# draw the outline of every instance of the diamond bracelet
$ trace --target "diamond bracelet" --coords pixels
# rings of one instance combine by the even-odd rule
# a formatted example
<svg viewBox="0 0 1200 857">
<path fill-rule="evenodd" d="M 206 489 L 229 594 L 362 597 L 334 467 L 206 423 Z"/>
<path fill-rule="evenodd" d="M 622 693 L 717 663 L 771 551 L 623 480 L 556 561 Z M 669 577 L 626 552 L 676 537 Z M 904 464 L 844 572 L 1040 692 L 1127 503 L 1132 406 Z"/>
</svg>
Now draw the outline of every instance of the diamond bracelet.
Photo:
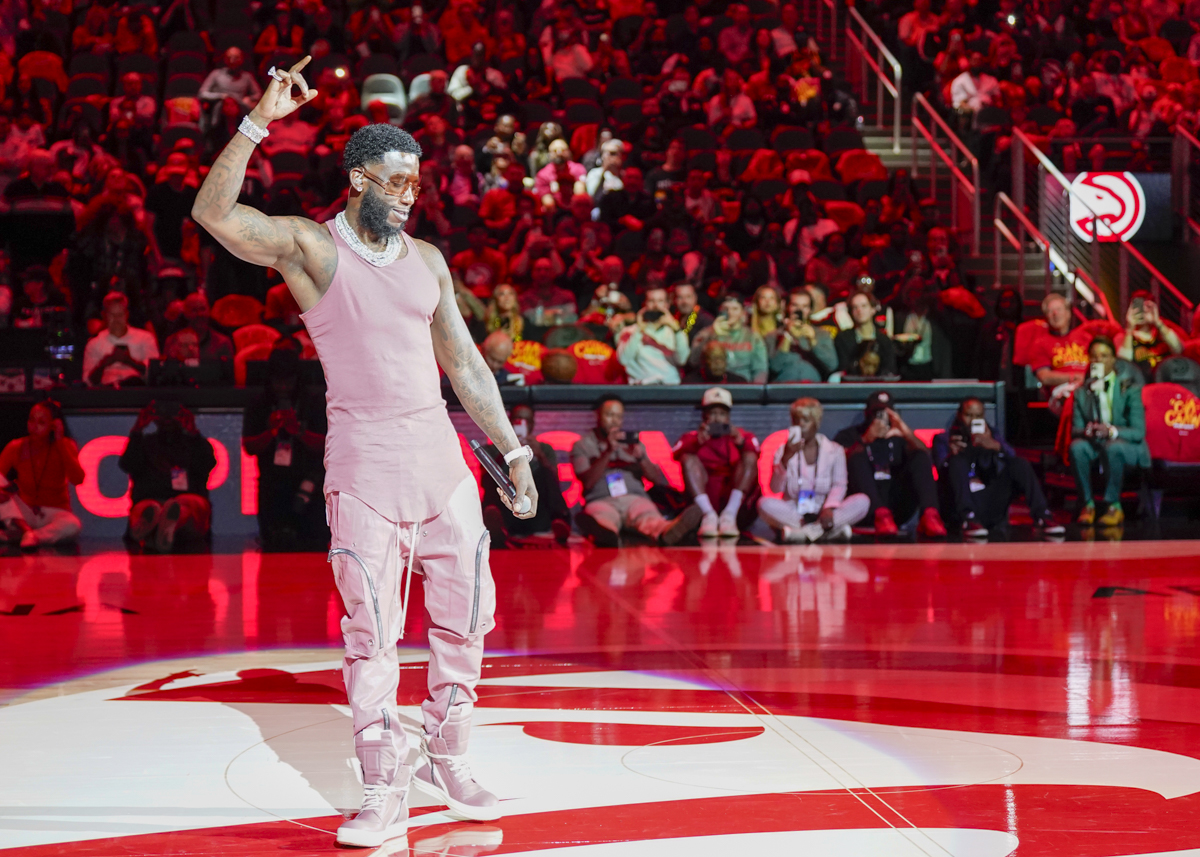
<svg viewBox="0 0 1200 857">
<path fill-rule="evenodd" d="M 238 131 L 247 137 L 256 145 L 262 142 L 269 134 L 268 130 L 259 126 L 250 120 L 249 116 L 244 116 L 239 126 Z"/>
</svg>

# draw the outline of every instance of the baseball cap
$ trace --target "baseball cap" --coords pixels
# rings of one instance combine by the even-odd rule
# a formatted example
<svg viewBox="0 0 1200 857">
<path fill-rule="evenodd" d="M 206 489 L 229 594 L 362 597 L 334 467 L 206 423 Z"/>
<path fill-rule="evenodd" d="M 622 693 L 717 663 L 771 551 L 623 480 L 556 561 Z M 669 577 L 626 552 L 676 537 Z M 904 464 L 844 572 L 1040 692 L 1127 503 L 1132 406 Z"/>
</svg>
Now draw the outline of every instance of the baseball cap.
<svg viewBox="0 0 1200 857">
<path fill-rule="evenodd" d="M 865 413 L 868 419 L 872 417 L 879 411 L 892 407 L 894 403 L 889 393 L 885 391 L 876 391 L 867 398 L 865 406 Z"/>
<path fill-rule="evenodd" d="M 714 387 L 706 390 L 703 395 L 700 407 L 703 409 L 713 406 L 722 406 L 728 409 L 732 409 L 732 397 L 730 392 L 724 388 Z"/>
<path fill-rule="evenodd" d="M 182 152 L 172 152 L 167 158 L 165 163 L 159 172 L 159 175 L 166 177 L 174 175 L 186 175 L 189 171 L 189 161 L 187 155 Z"/>
</svg>

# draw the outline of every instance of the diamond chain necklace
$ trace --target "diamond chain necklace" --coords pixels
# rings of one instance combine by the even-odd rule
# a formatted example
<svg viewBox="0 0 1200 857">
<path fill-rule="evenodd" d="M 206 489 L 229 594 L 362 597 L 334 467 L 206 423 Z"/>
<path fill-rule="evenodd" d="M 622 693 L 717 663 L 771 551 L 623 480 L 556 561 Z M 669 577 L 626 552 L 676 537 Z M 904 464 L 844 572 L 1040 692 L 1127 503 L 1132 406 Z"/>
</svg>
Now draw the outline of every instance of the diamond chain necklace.
<svg viewBox="0 0 1200 857">
<path fill-rule="evenodd" d="M 338 213 L 335 218 L 335 225 L 340 235 L 355 253 L 375 267 L 383 267 L 389 265 L 397 259 L 404 243 L 398 235 L 392 235 L 388 237 L 386 247 L 380 251 L 371 250 L 358 236 L 348 222 L 344 211 Z"/>
</svg>

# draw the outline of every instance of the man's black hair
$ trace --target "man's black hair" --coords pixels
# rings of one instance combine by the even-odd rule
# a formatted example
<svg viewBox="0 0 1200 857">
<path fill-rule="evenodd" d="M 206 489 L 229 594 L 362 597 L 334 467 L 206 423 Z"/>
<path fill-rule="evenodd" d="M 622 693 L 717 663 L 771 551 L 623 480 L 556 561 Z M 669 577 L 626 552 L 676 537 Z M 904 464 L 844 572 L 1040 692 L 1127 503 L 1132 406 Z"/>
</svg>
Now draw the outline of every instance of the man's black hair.
<svg viewBox="0 0 1200 857">
<path fill-rule="evenodd" d="M 422 149 L 413 136 L 404 130 L 389 124 L 378 123 L 366 125 L 353 133 L 345 145 L 343 156 L 343 168 L 347 171 L 375 163 L 380 163 L 388 152 L 397 151 L 403 154 L 411 154 L 421 157 Z"/>
<path fill-rule="evenodd" d="M 593 408 L 594 411 L 599 411 L 606 403 L 614 401 L 621 404 L 624 409 L 625 404 L 621 396 L 612 392 L 611 394 L 605 394 L 595 400 Z"/>
<path fill-rule="evenodd" d="M 1100 344 L 1109 348 L 1114 355 L 1117 353 L 1117 348 L 1113 339 L 1107 336 L 1101 335 L 1097 335 L 1089 342 L 1088 349 L 1089 353 L 1095 345 Z"/>
</svg>

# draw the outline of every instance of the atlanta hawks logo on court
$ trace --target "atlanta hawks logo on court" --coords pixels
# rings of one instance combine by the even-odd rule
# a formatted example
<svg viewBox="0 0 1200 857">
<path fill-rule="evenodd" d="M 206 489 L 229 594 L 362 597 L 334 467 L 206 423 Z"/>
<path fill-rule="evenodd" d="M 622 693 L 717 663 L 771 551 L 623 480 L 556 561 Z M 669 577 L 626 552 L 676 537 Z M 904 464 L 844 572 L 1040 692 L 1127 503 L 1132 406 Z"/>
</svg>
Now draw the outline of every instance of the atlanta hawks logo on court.
<svg viewBox="0 0 1200 857">
<path fill-rule="evenodd" d="M 1097 228 L 1100 242 L 1130 241 L 1144 222 L 1146 206 L 1146 195 L 1139 181 L 1130 172 L 1086 172 L 1078 174 L 1071 184 L 1070 209 L 1070 223 L 1075 234 L 1089 244 L 1093 239 L 1093 213 L 1103 223 Z"/>
</svg>

